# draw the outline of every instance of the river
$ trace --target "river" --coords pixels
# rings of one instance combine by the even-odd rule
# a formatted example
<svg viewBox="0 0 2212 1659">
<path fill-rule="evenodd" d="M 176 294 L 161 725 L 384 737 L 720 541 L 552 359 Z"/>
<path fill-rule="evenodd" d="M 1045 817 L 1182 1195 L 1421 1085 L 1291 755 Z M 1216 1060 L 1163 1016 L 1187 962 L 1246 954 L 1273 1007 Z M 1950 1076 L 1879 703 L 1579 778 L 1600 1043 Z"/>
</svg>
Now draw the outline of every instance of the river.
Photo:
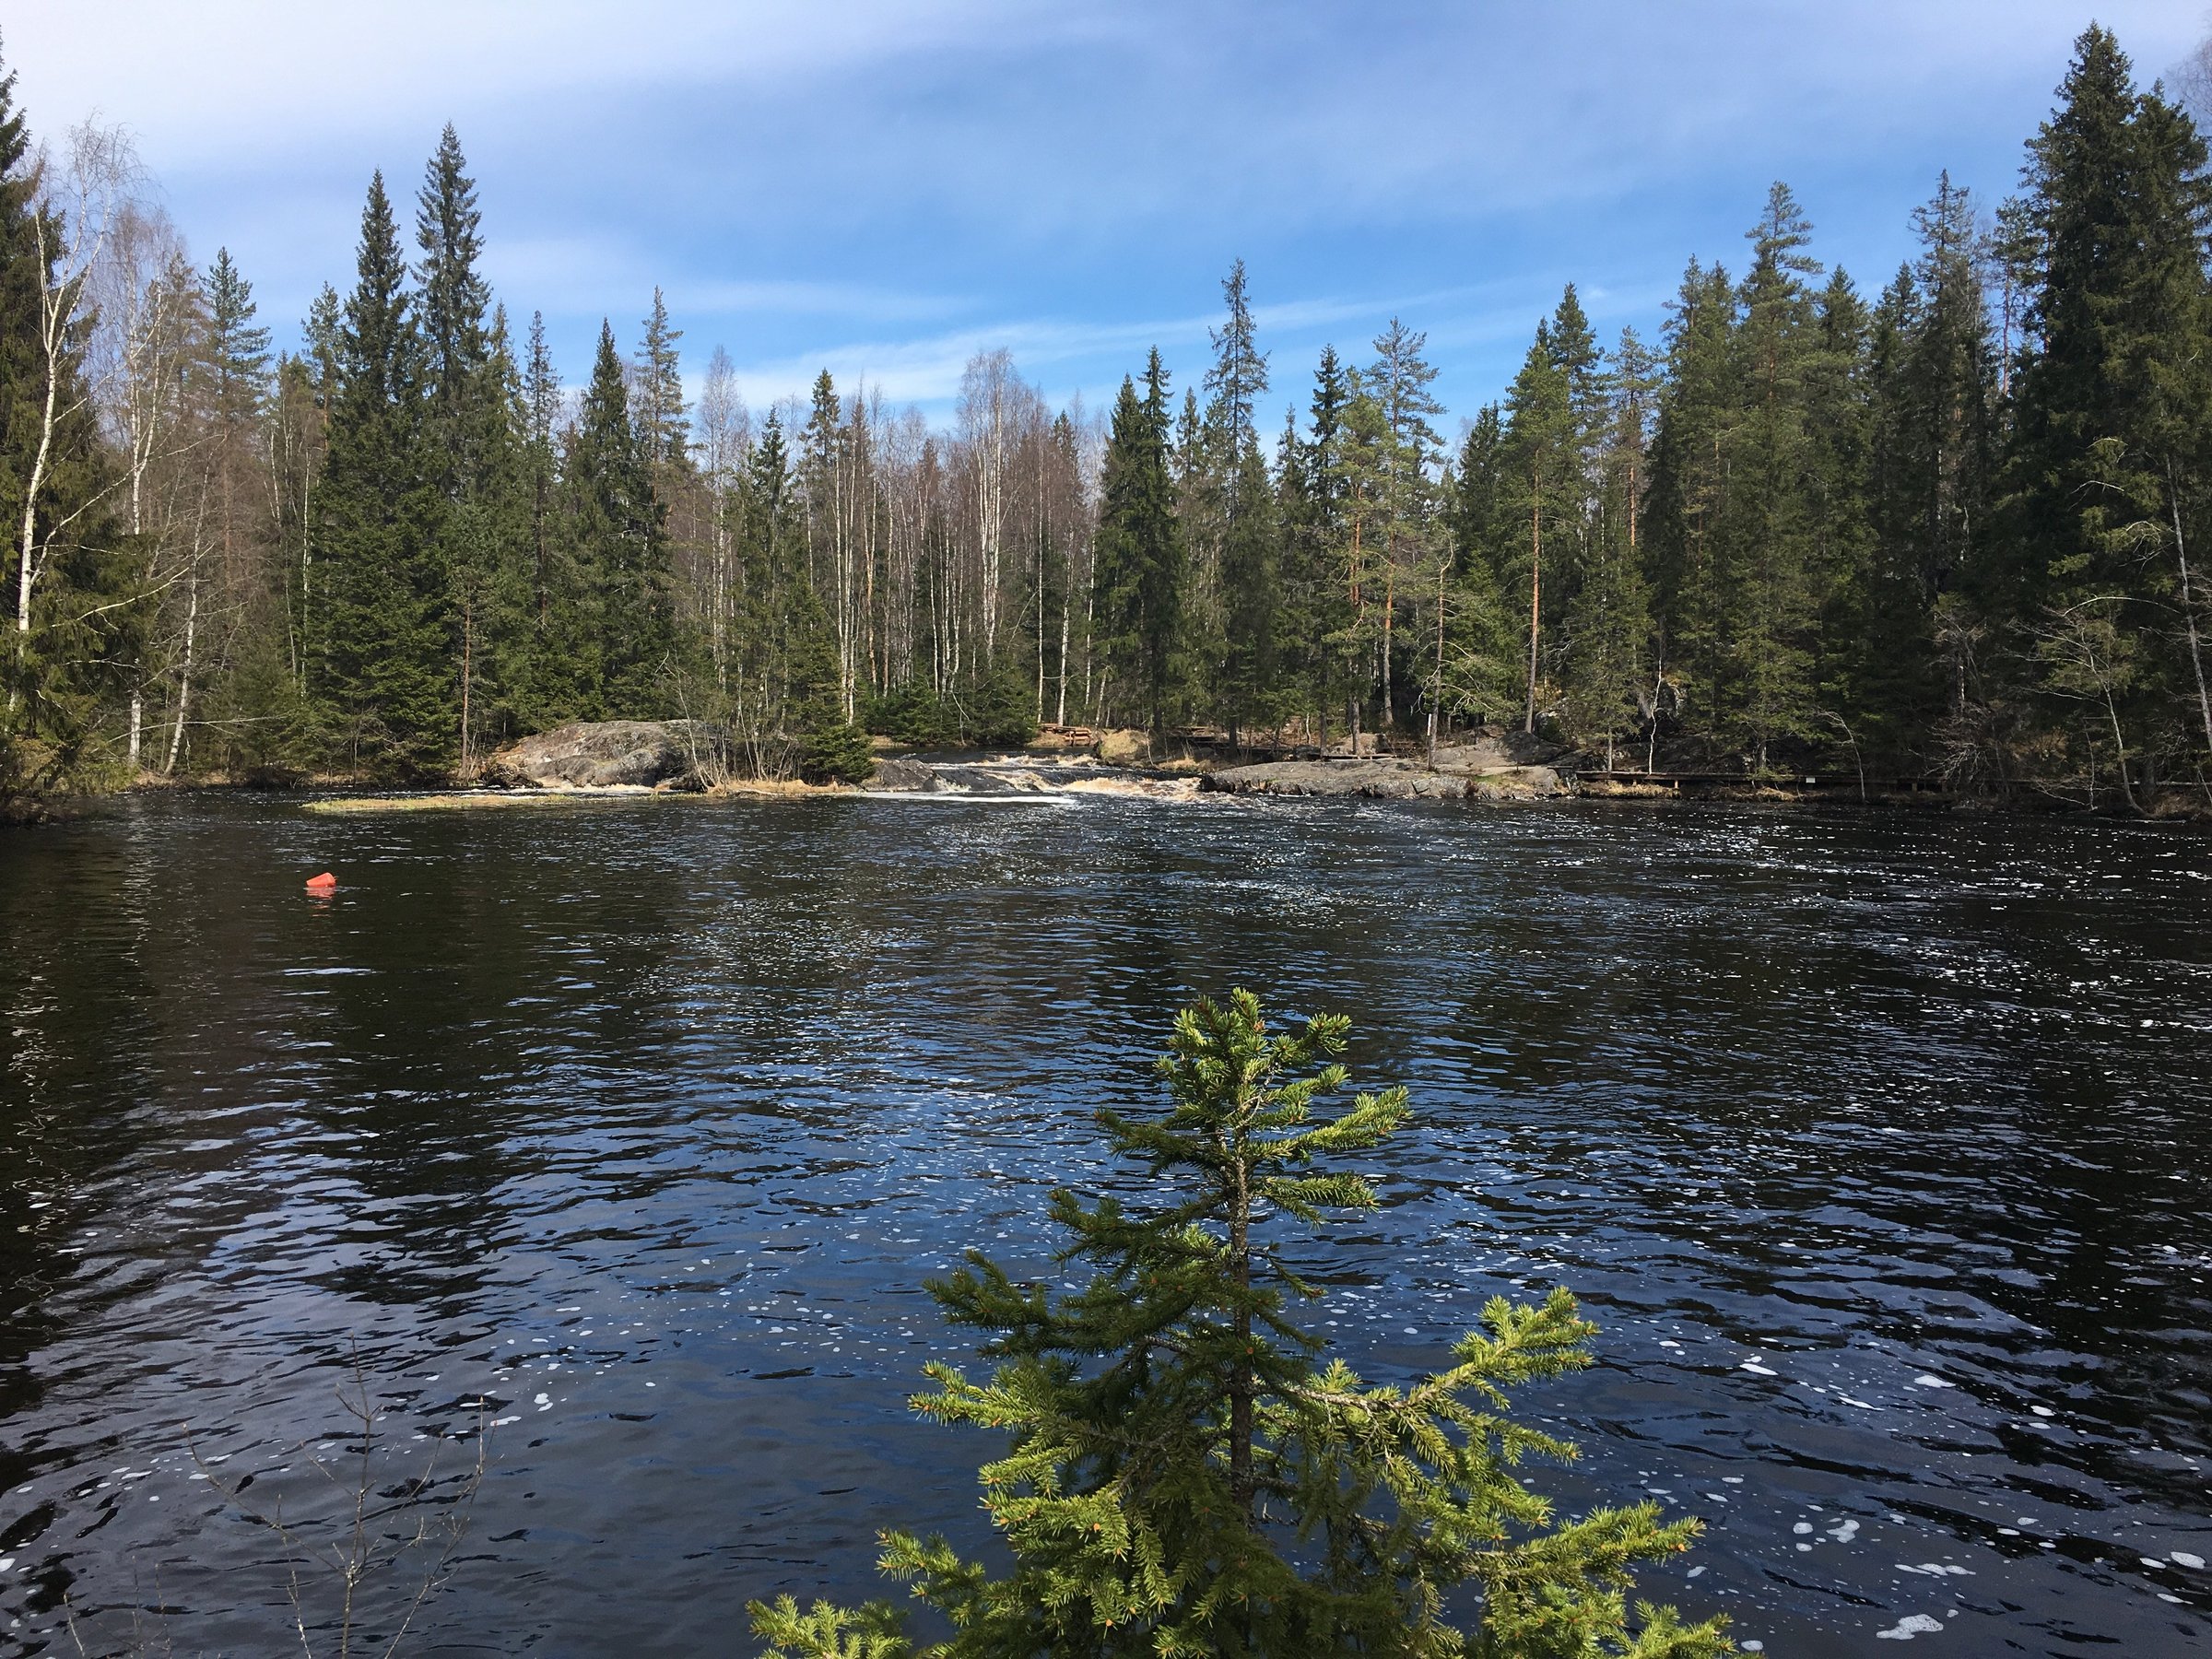
<svg viewBox="0 0 2212 1659">
<path fill-rule="evenodd" d="M 307 1463 L 346 1446 L 336 1393 L 358 1376 L 385 1410 L 377 1477 L 402 1528 L 467 1489 L 456 1449 L 411 1499 L 441 1434 L 495 1420 L 463 1541 L 405 1653 L 740 1653 L 748 1596 L 875 1594 L 872 1534 L 902 1524 L 979 1542 L 973 1467 L 995 1442 L 906 1414 L 924 1360 L 964 1352 L 920 1287 L 971 1244 L 1041 1270 L 1046 1190 L 1131 1185 L 1100 1154 L 1088 1114 L 1156 1103 L 1148 1065 L 1179 1002 L 1243 983 L 1283 1010 L 1350 1012 L 1357 1077 L 1411 1086 L 1416 1124 L 1373 1167 L 1383 1208 L 1335 1228 L 1323 1330 L 1376 1378 L 1433 1363 L 1493 1291 L 1569 1285 L 1602 1325 L 1595 1367 L 1523 1401 L 1585 1447 L 1580 1465 L 1538 1476 L 1571 1507 L 1650 1494 L 1710 1530 L 1641 1586 L 1781 1655 L 1856 1655 L 1915 1639 L 1946 1654 L 2183 1654 L 2212 1647 L 2212 844 L 2201 832 L 2032 818 L 1582 805 L 1536 807 L 1050 797 L 608 802 L 551 809 L 314 817 L 286 798 L 174 794 L 0 840 L 0 1653 L 112 1652 L 294 1653 L 280 1545 L 216 1483 L 327 1538 L 344 1494 Z M 370 1583 L 373 1623 L 413 1593 L 406 1561 Z"/>
</svg>

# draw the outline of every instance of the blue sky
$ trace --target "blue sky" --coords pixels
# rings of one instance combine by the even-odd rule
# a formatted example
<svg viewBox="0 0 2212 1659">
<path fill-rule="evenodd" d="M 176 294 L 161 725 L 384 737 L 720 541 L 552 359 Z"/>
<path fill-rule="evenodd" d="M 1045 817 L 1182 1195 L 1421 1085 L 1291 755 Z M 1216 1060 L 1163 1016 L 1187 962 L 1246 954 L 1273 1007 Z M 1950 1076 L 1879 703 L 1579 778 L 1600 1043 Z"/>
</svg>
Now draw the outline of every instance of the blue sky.
<svg viewBox="0 0 2212 1659">
<path fill-rule="evenodd" d="M 374 167 L 409 198 L 444 121 L 455 122 L 481 191 L 491 279 L 518 317 L 542 308 L 565 373 L 582 372 L 604 314 L 628 347 L 656 283 L 665 289 L 692 373 L 722 344 L 756 409 L 830 370 L 942 414 L 971 351 L 1003 345 L 1055 402 L 1079 390 L 1095 407 L 1157 342 L 1182 382 L 1202 368 L 1224 271 L 1244 258 L 1275 378 L 1271 419 L 1304 391 L 1324 342 L 1357 359 L 1393 313 L 1425 331 L 1454 417 L 1498 394 L 1564 281 L 1574 280 L 1603 336 L 1630 323 L 1652 336 L 1688 255 L 1735 263 L 1770 180 L 1788 179 L 1816 226 L 1816 252 L 1876 290 L 1908 251 L 1907 215 L 1946 167 L 1990 203 L 2014 184 L 2023 140 L 2049 109 L 2074 37 L 2093 15 L 2116 30 L 2146 81 L 2176 63 L 2208 26 L 2189 0 L 1616 0 L 1371 4 L 782 3 L 387 0 L 378 5 L 229 0 L 18 0 L 4 26 L 19 102 L 42 133 L 94 114 L 131 127 L 197 258 L 227 243 L 284 340 L 324 280 L 347 285 L 362 192 Z"/>
</svg>

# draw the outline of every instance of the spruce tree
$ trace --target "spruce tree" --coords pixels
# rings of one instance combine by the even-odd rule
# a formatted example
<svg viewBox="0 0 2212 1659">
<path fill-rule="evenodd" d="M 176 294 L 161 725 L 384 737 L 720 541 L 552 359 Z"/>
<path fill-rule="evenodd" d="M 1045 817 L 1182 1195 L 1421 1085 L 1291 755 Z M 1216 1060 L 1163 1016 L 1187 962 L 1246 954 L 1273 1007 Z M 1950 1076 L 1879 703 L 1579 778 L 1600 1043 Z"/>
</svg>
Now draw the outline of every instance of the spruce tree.
<svg viewBox="0 0 2212 1659">
<path fill-rule="evenodd" d="M 676 469 L 687 460 L 689 451 L 689 429 L 678 348 L 684 332 L 671 325 L 662 288 L 656 286 L 635 361 L 637 394 L 636 423 L 641 452 L 654 469 Z"/>
<path fill-rule="evenodd" d="M 1735 483 L 1727 452 L 1740 398 L 1739 366 L 1734 347 L 1736 287 L 1724 267 L 1690 261 L 1666 324 L 1666 371 L 1653 438 L 1647 517 L 1656 629 L 1654 647 L 1661 660 L 1673 665 L 1675 700 L 1685 732 L 1702 748 L 1714 741 L 1719 729 L 1719 686 L 1724 676 L 1733 567 L 1724 548 Z M 1657 712 L 1650 744 L 1656 744 Z"/>
<path fill-rule="evenodd" d="M 370 186 L 357 260 L 357 283 L 335 329 L 326 470 L 316 501 L 323 600 L 316 616 L 313 691 L 328 715 L 334 760 L 350 768 L 385 776 L 416 777 L 443 773 L 457 758 L 458 679 L 449 578 L 438 545 L 440 469 L 427 451 L 424 354 L 390 203 L 379 172 Z"/>
<path fill-rule="evenodd" d="M 1222 560 L 1225 648 L 1217 692 L 1232 744 L 1256 725 L 1272 723 L 1281 712 L 1277 699 L 1278 629 L 1282 609 L 1280 584 L 1280 532 L 1271 484 L 1256 442 L 1248 438 L 1236 467 Z"/>
<path fill-rule="evenodd" d="M 1268 390 L 1267 354 L 1257 350 L 1255 326 L 1250 307 L 1247 276 L 1242 259 L 1239 258 L 1221 285 L 1228 315 L 1222 326 L 1208 333 L 1216 357 L 1204 380 L 1209 397 L 1206 418 L 1215 446 L 1231 468 L 1239 464 L 1247 445 L 1257 447 L 1256 400 Z"/>
<path fill-rule="evenodd" d="M 2161 754 L 2212 742 L 2212 694 L 2205 691 L 2201 583 L 2186 562 L 2204 508 L 2206 284 L 2203 247 L 2212 206 L 2204 144 L 2186 115 L 2158 94 L 2137 95 L 2126 59 L 2111 33 L 2093 26 L 2080 38 L 2057 112 L 2031 144 L 2024 212 L 2030 341 L 2018 378 L 2008 474 L 2013 539 L 2029 555 L 2015 570 L 2016 608 L 2034 631 L 2056 697 L 2096 706 L 2118 747 L 2123 795 L 2138 798 L 2126 769 L 2140 766 L 2148 795 Z"/>
<path fill-rule="evenodd" d="M 1994 453 L 1994 361 L 1980 276 L 1971 199 L 1946 174 L 1935 198 L 1913 215 L 1923 251 L 1886 288 L 1866 320 L 1867 404 L 1863 512 L 1865 559 L 1846 576 L 1830 621 L 1842 679 L 1833 701 L 1847 706 L 1858 746 L 1903 771 L 1940 721 L 1959 713 L 1966 696 L 1964 663 L 1940 661 L 1939 609 L 1978 591 Z"/>
<path fill-rule="evenodd" d="M 644 718 L 658 714 L 667 703 L 676 647 L 671 576 L 663 505 L 654 488 L 644 438 L 631 419 L 626 380 L 610 325 L 604 321 L 594 363 L 567 448 L 564 469 L 576 563 L 592 591 L 598 623 L 596 707 L 600 718 Z"/>
<path fill-rule="evenodd" d="M 1210 396 L 1205 418 L 1205 437 L 1220 515 L 1219 595 L 1221 636 L 1215 699 L 1234 742 L 1245 727 L 1275 718 L 1277 703 L 1277 634 L 1281 611 L 1279 528 L 1272 487 L 1260 453 L 1254 410 L 1268 385 L 1266 355 L 1257 350 L 1243 261 L 1238 259 L 1222 285 L 1228 313 L 1224 325 L 1208 333 L 1217 356 L 1204 381 Z"/>
<path fill-rule="evenodd" d="M 1517 571 L 1518 600 L 1524 623 L 1523 730 L 1533 735 L 1545 696 L 1543 654 L 1544 586 L 1547 569 L 1557 582 L 1563 547 L 1571 545 L 1581 501 L 1581 446 L 1574 405 L 1572 378 L 1547 320 L 1542 323 L 1508 394 L 1503 493 L 1512 526 L 1509 565 Z"/>
<path fill-rule="evenodd" d="M 268 328 L 258 324 L 253 288 L 222 247 L 201 279 L 205 337 L 206 452 L 218 498 L 215 515 L 222 556 L 219 579 L 230 606 L 220 657 L 204 695 L 206 760 L 236 773 L 306 759 L 312 724 L 292 664 L 288 625 L 288 561 L 280 552 L 273 562 L 257 556 L 270 541 L 281 542 L 281 514 L 272 514 L 262 434 L 276 394 Z"/>
<path fill-rule="evenodd" d="M 1569 727 L 1579 742 L 1604 745 L 1608 770 L 1615 766 L 1617 742 L 1645 723 L 1645 712 L 1655 701 L 1657 668 L 1650 651 L 1653 629 L 1640 530 L 1651 419 L 1659 384 L 1656 360 L 1631 329 L 1624 329 L 1612 359 L 1608 403 L 1601 423 L 1600 486 L 1575 585 L 1564 615 L 1560 677 Z"/>
<path fill-rule="evenodd" d="M 1343 411 L 1348 396 L 1347 377 L 1333 347 L 1324 347 L 1308 406 L 1308 433 L 1300 439 L 1292 415 L 1280 481 L 1284 495 L 1284 579 L 1293 614 L 1288 628 L 1300 663 L 1302 688 L 1313 711 L 1315 741 L 1326 741 L 1329 710 L 1346 691 L 1342 661 L 1328 641 L 1345 630 L 1344 589 L 1334 565 L 1340 529 L 1341 482 L 1340 455 Z"/>
<path fill-rule="evenodd" d="M 521 556 L 525 520 L 524 465 L 514 418 L 514 365 L 502 315 L 494 319 L 489 288 L 477 268 L 483 247 L 480 211 L 453 126 L 448 124 L 427 170 L 418 206 L 419 323 L 424 352 L 425 454 L 434 470 L 440 505 L 439 554 L 450 582 L 457 658 L 459 756 L 464 771 L 471 770 L 487 712 L 500 705 L 515 713 L 525 672 L 521 629 Z"/>
<path fill-rule="evenodd" d="M 1126 378 L 1113 411 L 1101 479 L 1096 571 L 1108 665 L 1126 703 L 1141 711 L 1156 740 L 1164 737 L 1171 711 L 1175 661 L 1182 642 L 1186 562 L 1171 465 L 1168 376 L 1156 347 L 1149 353 L 1142 398 Z"/>
<path fill-rule="evenodd" d="M 1813 460 L 1807 420 L 1807 390 L 1818 342 L 1814 301 L 1805 280 L 1823 269 L 1805 250 L 1811 229 L 1786 184 L 1775 183 L 1759 223 L 1747 233 L 1754 254 L 1738 299 L 1742 314 L 1736 340 L 1742 401 L 1728 450 L 1737 477 L 1731 497 L 1732 516 L 1724 540 L 1725 629 L 1716 690 L 1723 728 L 1754 772 L 1767 770 L 1777 741 L 1810 735 L 1815 723 L 1812 640 L 1820 592 L 1813 559 L 1815 510 L 1809 484 Z"/>
<path fill-rule="evenodd" d="M 1444 515 L 1452 545 L 1453 571 L 1441 700 L 1453 713 L 1486 721 L 1521 713 L 1524 699 L 1524 625 L 1517 635 L 1515 619 L 1526 601 L 1515 602 L 1517 588 L 1507 569 L 1518 518 L 1507 512 L 1507 453 L 1504 423 L 1499 405 L 1489 404 L 1468 424 L 1444 488 Z"/>
<path fill-rule="evenodd" d="M 1527 1461 L 1572 1457 L 1571 1445 L 1512 1418 L 1505 1391 L 1587 1365 L 1594 1329 L 1564 1289 L 1531 1305 L 1493 1298 L 1445 1368 L 1402 1387 L 1365 1382 L 1297 1312 L 1323 1293 L 1289 1265 L 1290 1253 L 1338 1214 L 1372 1210 L 1374 1191 L 1347 1162 L 1401 1132 L 1409 1115 L 1404 1088 L 1360 1094 L 1333 1115 L 1322 1104 L 1344 1087 L 1347 1018 L 1326 1016 L 1273 1033 L 1251 994 L 1183 1010 L 1159 1068 L 1172 1102 L 1165 1115 L 1098 1115 L 1111 1147 L 1139 1173 L 1151 1204 L 1053 1194 L 1060 1265 L 1088 1269 L 1088 1284 L 1056 1294 L 972 1252 L 969 1266 L 928 1287 L 952 1322 L 983 1332 L 995 1371 L 982 1382 L 939 1362 L 913 1406 L 925 1417 L 1005 1434 L 1007 1449 L 981 1470 L 984 1503 L 1011 1559 L 998 1573 L 942 1538 L 886 1534 L 882 1567 L 952 1625 L 944 1641 L 911 1641 L 898 1608 L 751 1604 L 756 1630 L 780 1659 L 993 1659 L 1401 1654 L 1694 1659 L 1730 1652 L 1723 1620 L 1686 1628 L 1670 1609 L 1626 1606 L 1630 1567 L 1686 1549 L 1698 1524 L 1664 1522 L 1649 1501 L 1561 1521 L 1520 1472 Z"/>
</svg>

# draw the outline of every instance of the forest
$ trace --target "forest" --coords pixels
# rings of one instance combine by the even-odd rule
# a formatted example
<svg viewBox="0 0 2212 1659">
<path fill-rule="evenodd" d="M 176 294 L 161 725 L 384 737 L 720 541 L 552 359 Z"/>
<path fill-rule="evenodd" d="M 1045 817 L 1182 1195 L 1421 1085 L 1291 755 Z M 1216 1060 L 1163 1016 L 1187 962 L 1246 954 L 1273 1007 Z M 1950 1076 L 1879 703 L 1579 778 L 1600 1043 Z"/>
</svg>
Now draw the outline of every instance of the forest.
<svg viewBox="0 0 2212 1659">
<path fill-rule="evenodd" d="M 1822 264 L 1800 202 L 1777 182 L 1731 262 L 1691 259 L 1656 338 L 1597 339 L 1571 285 L 1535 331 L 1513 382 L 1445 437 L 1424 334 L 1400 320 L 1291 388 L 1259 337 L 1243 264 L 1230 265 L 1206 373 L 1178 389 L 1155 349 L 1103 408 L 1053 407 L 1002 350 L 971 360 L 947 427 L 831 377 L 756 416 L 719 347 L 695 373 L 658 290 L 629 350 L 605 324 L 587 382 L 563 385 L 539 317 L 509 311 L 487 283 L 478 185 L 449 125 L 408 206 L 370 180 L 352 276 L 316 299 L 294 351 L 282 351 L 228 251 L 195 264 L 119 132 L 88 126 L 40 144 L 0 79 L 0 522 L 7 531 L 0 793 L 32 794 L 171 779 L 466 780 L 501 742 L 574 719 L 690 717 L 726 725 L 738 771 L 831 780 L 865 774 L 869 733 L 939 746 L 1018 744 L 1044 725 L 1135 726 L 1247 745 L 1407 745 L 1484 723 L 1574 746 L 1593 767 L 1781 775 L 1818 765 L 1980 794 L 2137 812 L 2212 794 L 2202 536 L 2212 532 L 2212 196 L 2205 142 L 2183 101 L 2144 88 L 2112 34 L 2085 31 L 2012 194 L 1990 206 L 1944 173 L 1910 218 L 1917 253 L 1876 288 Z"/>
</svg>

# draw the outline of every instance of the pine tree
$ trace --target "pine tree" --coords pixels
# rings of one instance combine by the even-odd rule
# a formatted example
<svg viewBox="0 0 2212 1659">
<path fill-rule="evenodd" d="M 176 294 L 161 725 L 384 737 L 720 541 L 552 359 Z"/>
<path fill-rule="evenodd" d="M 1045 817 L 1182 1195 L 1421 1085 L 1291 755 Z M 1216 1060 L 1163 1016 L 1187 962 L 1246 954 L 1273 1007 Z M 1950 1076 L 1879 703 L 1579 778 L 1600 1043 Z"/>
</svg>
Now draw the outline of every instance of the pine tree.
<svg viewBox="0 0 2212 1659">
<path fill-rule="evenodd" d="M 1543 696 L 1544 581 L 1547 568 L 1557 573 L 1562 545 L 1571 546 L 1581 500 L 1581 449 L 1571 371 L 1547 321 L 1542 323 L 1508 395 L 1503 493 L 1513 527 L 1510 566 L 1517 571 L 1525 624 L 1523 731 L 1534 734 Z"/>
<path fill-rule="evenodd" d="M 326 471 L 316 502 L 324 598 L 317 618 L 313 691 L 329 714 L 335 759 L 377 775 L 420 777 L 444 772 L 457 757 L 457 678 L 448 575 L 438 548 L 440 469 L 427 453 L 424 355 L 390 204 L 380 173 L 372 179 L 363 215 L 357 282 L 336 330 Z"/>
<path fill-rule="evenodd" d="M 1383 582 L 1379 654 L 1385 729 L 1397 719 L 1393 659 L 1398 641 L 1395 625 L 1402 596 L 1407 604 L 1425 592 L 1432 577 L 1441 584 L 1446 545 L 1434 521 L 1434 470 L 1441 462 L 1441 441 L 1430 419 L 1442 411 L 1430 388 L 1438 371 L 1425 359 L 1426 337 L 1394 317 L 1373 342 L 1377 356 L 1363 382 L 1377 403 L 1384 435 L 1378 482 L 1376 531 L 1380 540 Z M 1430 676 L 1430 737 L 1433 749 L 1436 686 Z"/>
<path fill-rule="evenodd" d="M 1067 1237 L 1057 1260 L 1089 1269 L 1088 1285 L 1056 1295 L 973 1252 L 968 1267 L 928 1288 L 953 1322 L 982 1331 L 996 1371 L 982 1382 L 939 1363 L 914 1407 L 925 1417 L 1004 1432 L 1011 1443 L 981 1471 L 984 1502 L 1012 1559 L 1003 1574 L 961 1555 L 947 1539 L 886 1534 L 883 1567 L 952 1625 L 949 1639 L 924 1645 L 906 1638 L 896 1608 L 751 1604 L 756 1630 L 779 1659 L 1207 1655 L 1536 1655 L 1689 1659 L 1731 1652 L 1722 1621 L 1685 1628 L 1670 1609 L 1625 1606 L 1630 1567 L 1687 1548 L 1696 1522 L 1664 1523 L 1649 1501 L 1561 1522 L 1518 1472 L 1527 1460 L 1572 1456 L 1571 1445 L 1512 1419 L 1504 1391 L 1587 1365 L 1593 1328 L 1563 1289 L 1533 1305 L 1494 1298 L 1444 1369 L 1402 1388 L 1364 1382 L 1294 1311 L 1323 1294 L 1285 1263 L 1286 1245 L 1325 1227 L 1325 1213 L 1373 1209 L 1373 1190 L 1345 1163 L 1402 1131 L 1409 1113 L 1404 1088 L 1362 1094 L 1332 1116 L 1320 1107 L 1345 1084 L 1346 1018 L 1322 1016 L 1288 1033 L 1270 1033 L 1254 996 L 1184 1009 L 1159 1067 L 1173 1104 L 1163 1117 L 1100 1113 L 1100 1128 L 1162 1201 L 1148 1209 L 1054 1193 L 1052 1219 Z M 1466 1630 L 1445 1608 L 1463 1588 L 1478 1595 Z"/>
</svg>

